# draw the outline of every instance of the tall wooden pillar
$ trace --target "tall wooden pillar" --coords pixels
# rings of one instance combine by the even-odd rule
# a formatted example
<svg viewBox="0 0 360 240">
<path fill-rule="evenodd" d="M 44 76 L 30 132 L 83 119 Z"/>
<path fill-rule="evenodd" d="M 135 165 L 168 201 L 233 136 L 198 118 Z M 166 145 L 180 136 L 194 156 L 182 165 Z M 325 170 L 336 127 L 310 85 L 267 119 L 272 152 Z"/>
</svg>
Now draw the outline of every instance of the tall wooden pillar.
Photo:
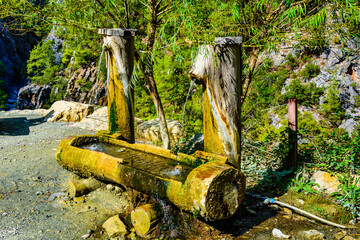
<svg viewBox="0 0 360 240">
<path fill-rule="evenodd" d="M 190 73 L 194 77 L 200 81 L 203 85 L 203 109 L 204 113 L 203 117 L 204 125 L 204 151 L 224 155 L 228 157 L 228 163 L 234 166 L 235 168 L 240 169 L 241 153 L 241 128 L 240 130 L 241 108 L 240 101 L 242 89 L 242 72 L 241 49 L 242 37 L 225 37 L 223 38 L 215 38 L 215 45 L 200 46 L 198 54 Z"/>
<path fill-rule="evenodd" d="M 133 72 L 134 60 L 134 42 L 135 30 L 129 29 L 99 29 L 99 34 L 104 35 L 104 47 L 106 51 L 106 55 L 108 76 L 108 113 L 109 131 L 113 133 L 116 132 L 120 133 L 129 143 L 135 143 L 134 117 L 134 89 L 131 81 L 131 77 Z"/>
<path fill-rule="evenodd" d="M 296 168 L 297 166 L 297 147 L 298 149 L 297 142 L 297 102 L 295 98 L 291 99 L 289 99 L 288 106 L 288 115 L 289 135 L 289 152 L 288 167 L 291 168 Z"/>
</svg>

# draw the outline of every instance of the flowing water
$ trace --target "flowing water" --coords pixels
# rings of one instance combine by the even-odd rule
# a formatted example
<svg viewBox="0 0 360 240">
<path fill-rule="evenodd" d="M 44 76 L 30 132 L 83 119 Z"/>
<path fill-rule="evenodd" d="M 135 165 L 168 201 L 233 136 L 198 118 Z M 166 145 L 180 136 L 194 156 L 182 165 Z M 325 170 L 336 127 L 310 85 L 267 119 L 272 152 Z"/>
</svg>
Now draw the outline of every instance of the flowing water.
<svg viewBox="0 0 360 240">
<path fill-rule="evenodd" d="M 185 114 L 186 104 L 191 94 L 191 91 L 193 87 L 195 84 L 195 80 L 192 80 L 190 84 L 189 88 L 185 101 L 183 109 L 182 118 L 182 126 L 184 126 Z"/>
<path fill-rule="evenodd" d="M 124 147 L 108 143 L 96 142 L 98 143 L 90 143 L 80 146 L 80 148 L 86 149 L 94 151 L 102 152 L 111 156 L 124 159 L 125 161 L 124 165 L 128 165 L 134 168 L 145 171 L 158 176 L 167 178 L 172 179 L 183 182 L 185 181 L 188 175 L 193 169 L 193 168 L 185 164 L 175 161 L 171 159 L 160 156 L 153 154 L 140 151 Z"/>
</svg>

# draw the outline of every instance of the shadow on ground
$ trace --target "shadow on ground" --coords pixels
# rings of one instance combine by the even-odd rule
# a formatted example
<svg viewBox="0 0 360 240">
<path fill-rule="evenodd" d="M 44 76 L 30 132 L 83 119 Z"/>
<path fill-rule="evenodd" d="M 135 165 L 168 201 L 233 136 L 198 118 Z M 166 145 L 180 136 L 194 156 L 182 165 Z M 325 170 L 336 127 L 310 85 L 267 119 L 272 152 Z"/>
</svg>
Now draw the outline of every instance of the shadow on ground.
<svg viewBox="0 0 360 240">
<path fill-rule="evenodd" d="M 25 117 L 18 117 L 14 118 L 0 118 L 0 135 L 18 136 L 23 135 L 29 135 L 31 126 L 35 126 L 40 124 L 44 122 L 44 117 L 32 119 L 29 119 Z"/>
</svg>

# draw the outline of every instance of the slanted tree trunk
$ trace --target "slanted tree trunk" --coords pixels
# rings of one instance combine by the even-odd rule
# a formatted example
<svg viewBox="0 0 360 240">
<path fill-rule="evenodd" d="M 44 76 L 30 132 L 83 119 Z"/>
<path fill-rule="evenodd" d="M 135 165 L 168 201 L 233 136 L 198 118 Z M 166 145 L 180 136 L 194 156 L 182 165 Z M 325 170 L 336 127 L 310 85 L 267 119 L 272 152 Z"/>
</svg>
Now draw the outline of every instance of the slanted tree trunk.
<svg viewBox="0 0 360 240">
<path fill-rule="evenodd" d="M 190 72 L 190 74 L 202 82 L 203 86 L 204 116 L 204 151 L 219 154 L 226 155 L 230 164 L 240 170 L 241 138 L 240 121 L 242 84 L 241 77 L 242 73 L 241 50 L 241 38 L 236 37 L 234 38 L 217 38 L 215 41 L 215 46 L 201 46 L 198 55 Z"/>
<path fill-rule="evenodd" d="M 170 137 L 166 121 L 166 119 L 161 100 L 157 90 L 156 82 L 155 81 L 153 71 L 153 67 L 154 63 L 150 56 L 147 56 L 145 59 L 146 63 L 139 61 L 140 68 L 144 75 L 146 82 L 146 86 L 151 96 L 155 106 L 158 118 L 160 124 L 160 128 L 163 145 L 164 149 L 170 149 Z M 156 37 L 156 33 L 159 22 L 158 18 L 161 13 L 160 5 L 162 1 L 160 0 L 148 0 L 148 5 L 151 10 L 151 14 L 150 25 L 147 42 L 147 50 L 148 54 L 152 53 Z"/>
</svg>

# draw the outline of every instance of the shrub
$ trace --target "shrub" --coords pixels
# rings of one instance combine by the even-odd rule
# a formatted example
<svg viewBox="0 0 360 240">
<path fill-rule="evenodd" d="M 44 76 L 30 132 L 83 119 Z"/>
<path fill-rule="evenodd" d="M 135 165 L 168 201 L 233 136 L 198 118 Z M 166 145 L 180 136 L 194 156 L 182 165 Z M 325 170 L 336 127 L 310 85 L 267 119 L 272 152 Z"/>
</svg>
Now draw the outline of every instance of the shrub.
<svg viewBox="0 0 360 240">
<path fill-rule="evenodd" d="M 300 73 L 300 76 L 306 79 L 310 79 L 316 77 L 320 72 L 320 67 L 318 65 L 310 64 L 306 64 L 304 68 Z"/>
<path fill-rule="evenodd" d="M 319 99 L 320 96 L 324 93 L 324 89 L 322 88 L 318 88 L 315 83 L 303 83 L 298 79 L 294 79 L 286 88 L 287 92 L 286 93 L 282 95 L 282 101 L 285 102 L 290 98 L 296 98 L 299 104 L 306 105 L 313 105 L 318 103 Z"/>
<path fill-rule="evenodd" d="M 285 59 L 286 64 L 288 65 L 292 68 L 296 68 L 299 64 L 297 57 L 296 59 L 291 53 L 287 55 Z"/>
</svg>

